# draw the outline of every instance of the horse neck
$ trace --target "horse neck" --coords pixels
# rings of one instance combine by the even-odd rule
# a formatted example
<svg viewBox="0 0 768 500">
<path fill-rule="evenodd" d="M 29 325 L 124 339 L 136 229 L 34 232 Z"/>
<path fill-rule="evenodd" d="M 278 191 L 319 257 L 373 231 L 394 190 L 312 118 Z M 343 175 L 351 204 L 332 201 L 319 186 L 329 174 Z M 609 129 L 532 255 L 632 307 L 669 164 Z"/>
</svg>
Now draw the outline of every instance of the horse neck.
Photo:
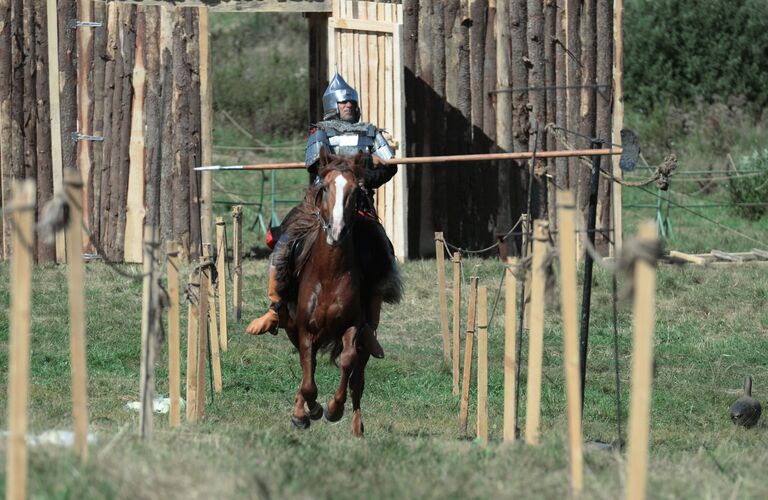
<svg viewBox="0 0 768 500">
<path fill-rule="evenodd" d="M 314 243 L 313 253 L 317 261 L 324 263 L 318 271 L 324 275 L 338 275 L 347 272 L 358 265 L 357 257 L 354 242 L 354 228 L 349 228 L 349 232 L 339 244 L 335 246 L 331 246 L 326 242 L 324 233 L 321 231 Z"/>
</svg>

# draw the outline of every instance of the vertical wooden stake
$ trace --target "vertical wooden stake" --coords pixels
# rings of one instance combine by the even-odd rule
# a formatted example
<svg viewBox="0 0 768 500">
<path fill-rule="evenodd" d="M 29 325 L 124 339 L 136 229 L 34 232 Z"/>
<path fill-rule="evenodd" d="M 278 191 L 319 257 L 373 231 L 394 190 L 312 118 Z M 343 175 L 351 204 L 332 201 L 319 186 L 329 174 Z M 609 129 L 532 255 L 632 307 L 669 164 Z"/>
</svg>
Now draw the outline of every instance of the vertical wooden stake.
<svg viewBox="0 0 768 500">
<path fill-rule="evenodd" d="M 208 294 L 210 318 L 209 337 L 209 341 L 211 360 L 214 388 L 215 392 L 222 392 L 222 376 L 220 360 L 220 350 L 215 301 L 215 288 L 212 282 L 212 275 L 210 267 L 208 270 Z M 212 244 L 203 244 L 204 257 L 210 260 L 212 257 Z"/>
<path fill-rule="evenodd" d="M 32 263 L 33 259 L 31 244 L 34 240 L 34 227 L 36 188 L 32 180 L 13 182 L 13 200 L 4 207 L 11 212 L 12 228 L 11 282 L 10 295 L 8 382 L 8 436 L 6 454 L 6 499 L 11 500 L 27 499 L 28 460 L 26 438 L 28 419 L 29 370 L 30 360 L 31 286 Z"/>
<path fill-rule="evenodd" d="M 66 230 L 66 252 L 68 267 L 68 282 L 70 313 L 70 340 L 74 436 L 74 449 L 84 462 L 87 458 L 88 446 L 87 440 L 88 424 L 87 401 L 87 364 L 86 359 L 84 270 L 83 257 L 82 202 L 82 182 L 78 171 L 68 167 L 64 172 L 64 183 L 69 209 L 69 223 Z"/>
<path fill-rule="evenodd" d="M 516 441 L 515 415 L 516 359 L 517 309 L 517 279 L 513 271 L 517 265 L 517 258 L 508 257 L 507 261 L 505 281 L 505 335 L 504 358 L 504 410 L 503 439 L 506 444 Z"/>
<path fill-rule="evenodd" d="M 546 281 L 545 270 L 543 266 L 546 256 L 547 231 L 545 222 L 537 220 L 534 224 L 532 264 L 530 330 L 527 390 L 526 423 L 526 443 L 530 445 L 537 445 L 539 441 L 539 435 L 543 346 L 545 281 Z"/>
<path fill-rule="evenodd" d="M 201 267 L 200 278 L 199 320 L 198 325 L 197 378 L 195 382 L 197 391 L 196 417 L 199 419 L 203 417 L 205 412 L 206 398 L 206 377 L 207 371 L 208 349 L 209 322 L 208 318 L 209 308 L 209 298 L 210 272 L 206 265 L 208 258 L 204 256 L 199 259 Z"/>
<path fill-rule="evenodd" d="M 630 407 L 628 433 L 626 498 L 630 500 L 641 500 L 646 498 L 646 490 L 649 438 L 650 413 L 655 313 L 655 298 L 656 274 L 654 264 L 639 258 L 635 263 L 634 274 L 633 350 Z M 657 239 L 656 224 L 652 221 L 645 221 L 639 226 L 638 237 L 645 241 L 653 241 Z"/>
<path fill-rule="evenodd" d="M 532 279 L 531 269 L 527 269 L 525 273 L 523 285 L 524 295 L 521 299 L 523 302 L 524 311 L 523 316 L 523 329 L 530 329 L 531 307 Z M 527 214 L 523 214 L 521 217 L 522 245 L 524 258 L 531 255 L 531 239 L 530 234 L 532 230 L 531 223 Z"/>
<path fill-rule="evenodd" d="M 476 299 L 477 297 L 478 277 L 470 277 L 469 299 L 465 351 L 461 397 L 459 422 L 460 432 L 463 436 L 467 434 L 468 422 L 468 411 L 469 389 L 471 381 L 472 360 L 473 352 L 473 340 L 475 328 Z"/>
<path fill-rule="evenodd" d="M 455 252 L 452 257 L 453 269 L 453 364 L 452 368 L 453 378 L 453 396 L 459 395 L 460 359 L 460 336 L 459 332 L 460 326 L 461 286 L 461 256 L 460 252 Z"/>
<path fill-rule="evenodd" d="M 226 229 L 223 217 L 216 217 L 216 223 L 217 245 L 217 269 L 218 281 L 219 303 L 219 312 L 220 324 L 219 333 L 221 350 L 226 353 L 228 346 L 228 331 L 227 310 L 226 265 Z"/>
<path fill-rule="evenodd" d="M 140 388 L 140 405 L 139 434 L 141 439 L 147 439 L 151 437 L 153 426 L 153 405 L 155 388 L 154 379 L 154 370 L 157 321 L 155 307 L 159 290 L 157 286 L 156 252 L 157 238 L 155 228 L 145 225 L 143 233 L 143 291 L 141 341 Z"/>
<path fill-rule="evenodd" d="M 435 232 L 435 242 L 436 258 L 440 312 L 440 321 L 443 344 L 443 352 L 445 363 L 451 365 L 451 343 L 448 319 L 448 304 L 446 292 L 445 266 L 444 259 L 444 241 L 442 232 Z"/>
<path fill-rule="evenodd" d="M 575 208 L 573 192 L 561 190 L 558 194 L 558 205 L 559 249 L 561 284 L 560 283 L 564 350 L 564 364 L 568 420 L 568 436 L 570 456 L 570 475 L 572 496 L 576 497 L 581 494 L 583 487 L 583 456 L 582 451 L 580 358 L 578 330 L 576 250 L 574 212 Z"/>
<path fill-rule="evenodd" d="M 477 311 L 478 359 L 477 378 L 477 436 L 483 444 L 488 444 L 488 333 L 487 300 L 487 286 L 481 286 L 478 288 Z"/>
<path fill-rule="evenodd" d="M 236 322 L 241 319 L 241 301 L 242 279 L 241 259 L 242 245 L 242 206 L 238 205 L 233 207 L 232 215 L 233 219 L 233 263 L 234 267 L 233 286 L 233 304 Z"/>
<path fill-rule="evenodd" d="M 197 421 L 197 371 L 198 363 L 197 358 L 199 341 L 200 303 L 200 271 L 197 270 L 189 275 L 188 288 L 188 325 L 187 332 L 188 336 L 187 349 L 187 363 L 186 386 L 187 407 L 186 414 L 188 423 L 193 423 Z"/>
<path fill-rule="evenodd" d="M 180 313 L 179 284 L 179 256 L 178 243 L 170 240 L 167 244 L 167 274 L 169 299 L 168 320 L 168 354 L 169 388 L 170 409 L 169 413 L 170 425 L 175 427 L 180 425 Z"/>
</svg>

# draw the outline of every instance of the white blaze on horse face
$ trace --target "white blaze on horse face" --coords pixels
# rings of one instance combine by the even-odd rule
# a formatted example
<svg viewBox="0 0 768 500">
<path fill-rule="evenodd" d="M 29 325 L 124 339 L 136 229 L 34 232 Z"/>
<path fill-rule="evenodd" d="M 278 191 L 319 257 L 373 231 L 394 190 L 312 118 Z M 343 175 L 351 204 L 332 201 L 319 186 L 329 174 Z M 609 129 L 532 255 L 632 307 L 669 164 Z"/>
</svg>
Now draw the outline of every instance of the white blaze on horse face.
<svg viewBox="0 0 768 500">
<path fill-rule="evenodd" d="M 343 215 L 344 211 L 344 197 L 345 193 L 344 189 L 347 183 L 347 181 L 343 175 L 338 175 L 335 180 L 336 189 L 335 190 L 335 201 L 331 217 L 331 233 L 327 237 L 328 245 L 338 241 L 344 225 L 344 219 Z"/>
</svg>

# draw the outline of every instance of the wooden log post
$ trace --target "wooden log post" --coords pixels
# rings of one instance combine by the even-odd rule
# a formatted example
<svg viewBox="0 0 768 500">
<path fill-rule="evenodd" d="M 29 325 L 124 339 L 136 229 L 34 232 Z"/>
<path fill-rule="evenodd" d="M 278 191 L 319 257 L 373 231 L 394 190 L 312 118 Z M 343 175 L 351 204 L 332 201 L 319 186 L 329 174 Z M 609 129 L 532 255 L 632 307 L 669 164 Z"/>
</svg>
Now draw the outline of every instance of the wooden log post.
<svg viewBox="0 0 768 500">
<path fill-rule="evenodd" d="M 435 244 L 436 258 L 440 312 L 440 321 L 443 344 L 443 350 L 444 360 L 447 365 L 451 365 L 451 342 L 448 318 L 448 304 L 446 292 L 445 266 L 444 257 L 444 241 L 442 232 L 435 232 Z"/>
<path fill-rule="evenodd" d="M 496 84 L 497 89 L 512 87 L 511 70 L 512 64 L 510 22 L 510 7 L 511 1 L 506 0 L 497 2 L 494 30 L 496 35 L 496 58 L 497 63 Z M 496 141 L 500 149 L 505 152 L 512 152 L 514 148 L 513 125 L 513 96 L 511 92 L 500 92 L 495 94 L 496 102 Z M 499 203 L 497 225 L 502 228 L 511 227 L 512 223 L 511 186 L 513 171 L 513 161 L 499 161 L 498 166 L 498 187 Z"/>
<path fill-rule="evenodd" d="M 655 264 L 638 258 L 634 266 L 633 344 L 631 390 L 628 432 L 626 498 L 630 500 L 641 500 L 646 498 L 646 492 L 652 383 L 655 313 L 655 299 L 656 277 Z M 656 224 L 652 221 L 645 221 L 639 226 L 638 235 L 641 241 L 654 242 L 657 238 Z"/>
<path fill-rule="evenodd" d="M 583 459 L 582 450 L 580 357 L 578 333 L 577 288 L 576 252 L 574 215 L 575 209 L 575 201 L 572 191 L 560 191 L 558 195 L 558 226 L 560 230 L 559 244 L 561 284 L 560 284 L 564 350 L 564 365 L 568 421 L 568 432 L 571 493 L 573 497 L 578 497 L 583 489 Z"/>
<path fill-rule="evenodd" d="M 226 261 L 226 251 L 227 247 L 225 222 L 223 217 L 216 217 L 216 238 L 217 244 L 216 259 L 218 282 L 217 288 L 219 299 L 219 318 L 220 322 L 219 329 L 219 335 L 221 351 L 226 352 L 228 348 L 228 327 L 227 312 Z"/>
<path fill-rule="evenodd" d="M 220 353 L 219 334 L 217 325 L 216 298 L 215 294 L 216 288 L 212 278 L 213 277 L 212 270 L 215 264 L 213 263 L 212 244 L 207 243 L 203 245 L 203 255 L 210 264 L 207 269 L 208 283 L 207 282 L 209 309 L 209 341 L 214 390 L 216 392 L 222 392 L 222 376 L 220 360 Z"/>
<path fill-rule="evenodd" d="M 197 402 L 196 407 L 196 419 L 200 419 L 205 415 L 206 395 L 206 383 L 208 351 L 209 319 L 208 321 L 209 307 L 210 270 L 208 267 L 208 257 L 202 256 L 198 258 L 201 268 L 200 272 L 199 303 L 199 311 L 197 353 L 196 357 L 197 363 L 196 378 L 195 382 Z"/>
<path fill-rule="evenodd" d="M 621 144 L 620 133 L 624 123 L 623 72 L 624 39 L 623 34 L 624 0 L 614 0 L 613 15 L 613 89 L 612 143 Z M 620 251 L 623 241 L 623 212 L 622 208 L 623 202 L 622 186 L 617 183 L 612 183 L 611 199 L 612 203 L 611 218 L 614 229 L 613 239 L 614 243 L 613 247 L 614 253 Z M 620 167 L 620 156 L 612 159 L 612 170 L 614 178 L 623 179 L 623 173 Z"/>
<path fill-rule="evenodd" d="M 517 279 L 515 275 L 515 269 L 518 264 L 517 258 L 508 257 L 505 272 L 505 334 L 504 357 L 504 405 L 503 428 L 503 441 L 510 444 L 516 440 L 515 414 L 517 410 L 515 403 L 515 395 L 517 368 L 516 351 L 517 317 L 518 310 L 517 303 Z"/>
<path fill-rule="evenodd" d="M 487 286 L 481 286 L 478 288 L 477 311 L 478 362 L 477 373 L 477 437 L 484 444 L 488 444 L 488 326 L 487 303 Z"/>
<path fill-rule="evenodd" d="M 87 395 L 87 374 L 85 316 L 85 278 L 83 258 L 82 199 L 82 190 L 83 184 L 79 172 L 73 168 L 66 168 L 63 180 L 69 208 L 69 221 L 66 231 L 66 254 L 68 266 L 68 284 L 70 315 L 70 352 L 71 360 L 73 417 L 74 433 L 74 450 L 84 462 L 87 458 L 88 450 L 87 436 L 88 428 Z"/>
<path fill-rule="evenodd" d="M 145 152 L 145 89 L 146 85 L 145 46 L 146 35 L 144 10 L 144 6 L 137 6 L 135 21 L 135 59 L 133 67 L 130 71 L 133 91 L 130 118 L 130 139 L 128 148 L 129 162 L 127 184 L 127 197 L 126 201 L 123 257 L 126 262 L 140 262 L 142 255 L 147 255 L 142 250 L 139 237 L 142 233 L 146 214 L 145 191 L 145 182 L 147 171 Z M 126 74 L 130 70 L 125 68 Z"/>
<path fill-rule="evenodd" d="M 167 275 L 169 302 L 168 317 L 168 355 L 169 389 L 170 409 L 169 414 L 170 426 L 175 427 L 180 426 L 180 400 L 181 396 L 180 385 L 180 309 L 179 286 L 179 250 L 177 241 L 168 241 L 167 246 Z"/>
<path fill-rule="evenodd" d="M 158 310 L 159 300 L 158 268 L 157 233 L 154 227 L 149 225 L 144 227 L 143 246 L 143 289 L 142 312 L 140 382 L 140 404 L 139 435 L 142 440 L 151 438 L 153 427 L 153 405 L 155 390 L 154 366 L 156 355 L 158 318 L 160 310 Z"/>
<path fill-rule="evenodd" d="M 461 293 L 461 256 L 460 252 L 455 252 L 452 257 L 453 271 L 453 362 L 452 366 L 453 380 L 453 396 L 459 395 L 460 359 L 460 333 L 459 335 L 460 323 Z"/>
<path fill-rule="evenodd" d="M 544 266 L 547 249 L 547 227 L 545 222 L 538 220 L 534 222 L 532 266 L 531 297 L 531 314 L 528 367 L 526 421 L 526 444 L 535 445 L 539 443 L 539 431 L 541 404 L 541 390 L 543 347 L 545 282 L 546 278 Z"/>
<path fill-rule="evenodd" d="M 60 93 L 59 48 L 57 0 L 47 0 L 46 6 L 48 51 L 48 59 L 49 63 L 48 74 L 50 106 L 51 135 L 52 171 L 54 195 L 59 195 L 64 191 L 63 184 L 63 160 Z M 56 260 L 61 263 L 66 261 L 65 237 L 64 232 L 60 231 L 56 233 Z"/>
<path fill-rule="evenodd" d="M 30 245 L 33 239 L 36 192 L 34 181 L 15 181 L 11 189 L 13 198 L 3 206 L 13 225 L 11 233 L 13 252 L 11 256 L 11 270 L 8 367 L 8 437 L 6 445 L 6 498 L 10 500 L 25 499 L 27 495 L 28 458 L 26 440 L 28 421 L 28 411 L 31 317 L 31 292 L 33 253 Z"/>
<path fill-rule="evenodd" d="M 187 287 L 188 311 L 187 340 L 187 353 L 186 362 L 187 366 L 186 381 L 186 390 L 187 404 L 186 415 L 188 423 L 193 423 L 197 421 L 197 403 L 198 399 L 197 386 L 197 374 L 198 360 L 197 362 L 200 313 L 200 272 L 199 269 L 190 274 Z M 184 252 L 183 246 L 181 251 Z"/>
<path fill-rule="evenodd" d="M 233 282 L 233 303 L 235 318 L 236 322 L 241 319 L 242 307 L 242 263 L 241 259 L 242 249 L 242 206 L 238 205 L 233 207 L 232 213 L 233 221 L 233 263 L 234 267 Z"/>
<path fill-rule="evenodd" d="M 211 87 L 211 63 L 209 17 L 209 11 L 207 6 L 199 6 L 198 10 L 199 42 L 199 68 L 201 113 L 200 117 L 201 123 L 201 153 L 202 165 L 210 165 L 212 161 L 212 137 L 213 103 Z M 200 213 L 202 239 L 203 243 L 210 242 L 212 237 L 212 221 L 213 217 L 212 204 L 212 172 L 201 172 Z M 189 63 L 194 65 L 194 60 Z"/>
<path fill-rule="evenodd" d="M 77 82 L 78 132 L 83 135 L 93 135 L 93 131 L 91 114 L 93 110 L 92 95 L 93 85 L 90 81 L 90 73 L 93 62 L 93 27 L 79 27 L 76 32 L 77 48 Z M 91 141 L 82 141 L 77 141 L 77 165 L 84 183 L 83 210 L 84 222 L 87 228 L 91 228 L 91 206 L 92 196 L 90 179 L 92 161 L 91 154 L 93 147 Z M 93 14 L 94 2 L 80 0 L 77 4 L 77 20 L 86 23 L 93 22 Z M 87 237 L 84 241 L 85 248 L 90 250 L 90 243 Z"/>
<path fill-rule="evenodd" d="M 475 333 L 476 320 L 476 304 L 478 284 L 478 277 L 470 277 L 469 302 L 467 324 L 465 339 L 465 350 L 462 385 L 459 421 L 459 430 L 462 435 L 466 435 L 468 426 L 468 415 L 469 387 L 471 383 L 472 360 L 473 354 L 473 341 Z"/>
</svg>

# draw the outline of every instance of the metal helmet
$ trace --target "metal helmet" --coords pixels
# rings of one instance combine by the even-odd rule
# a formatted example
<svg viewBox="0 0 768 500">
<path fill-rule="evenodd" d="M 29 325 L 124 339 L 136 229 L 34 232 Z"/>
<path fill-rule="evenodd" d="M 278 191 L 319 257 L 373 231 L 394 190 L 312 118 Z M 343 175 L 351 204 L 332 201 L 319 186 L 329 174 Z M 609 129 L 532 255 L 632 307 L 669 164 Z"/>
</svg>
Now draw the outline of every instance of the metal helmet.
<svg viewBox="0 0 768 500">
<path fill-rule="evenodd" d="M 355 101 L 355 114 L 356 121 L 360 119 L 360 113 L 359 100 L 357 91 L 348 84 L 337 71 L 332 78 L 322 98 L 324 111 L 324 119 L 329 119 L 338 117 L 338 112 L 337 103 L 345 101 Z"/>
</svg>

